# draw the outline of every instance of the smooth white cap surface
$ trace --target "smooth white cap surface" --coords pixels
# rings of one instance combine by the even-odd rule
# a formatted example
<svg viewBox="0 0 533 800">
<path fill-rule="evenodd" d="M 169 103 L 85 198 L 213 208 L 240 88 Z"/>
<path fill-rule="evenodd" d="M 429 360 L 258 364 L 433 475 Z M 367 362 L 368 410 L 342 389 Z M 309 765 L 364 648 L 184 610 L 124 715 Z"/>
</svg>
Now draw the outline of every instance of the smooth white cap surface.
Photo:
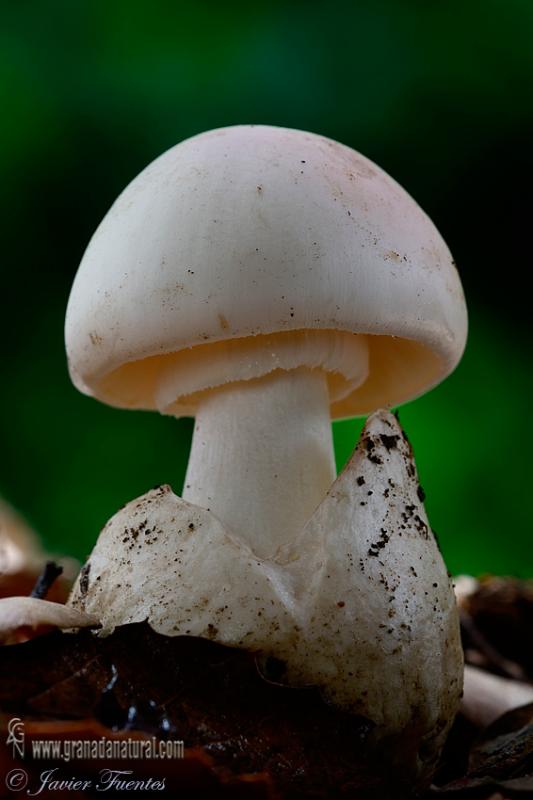
<svg viewBox="0 0 533 800">
<path fill-rule="evenodd" d="M 121 194 L 93 236 L 76 275 L 67 310 L 66 341 L 71 377 L 79 389 L 115 406 L 158 409 L 177 414 L 194 413 L 199 392 L 230 381 L 254 378 L 276 368 L 303 366 L 325 369 L 331 378 L 332 416 L 351 416 L 403 402 L 429 389 L 453 371 L 463 352 L 467 328 L 466 309 L 460 281 L 449 251 L 432 222 L 407 193 L 382 170 L 356 151 L 319 135 L 277 127 L 243 125 L 206 132 L 176 145 L 148 166 Z M 351 376 L 350 361 L 359 363 Z"/>
</svg>

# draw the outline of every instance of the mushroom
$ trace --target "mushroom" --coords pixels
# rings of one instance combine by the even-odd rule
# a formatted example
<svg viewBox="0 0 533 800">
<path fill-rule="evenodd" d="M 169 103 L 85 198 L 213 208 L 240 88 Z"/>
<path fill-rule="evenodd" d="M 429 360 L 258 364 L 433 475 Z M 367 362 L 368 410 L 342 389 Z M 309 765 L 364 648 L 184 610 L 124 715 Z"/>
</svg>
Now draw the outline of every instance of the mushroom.
<svg viewBox="0 0 533 800">
<path fill-rule="evenodd" d="M 527 704 L 533 704 L 533 684 L 496 675 L 471 665 L 465 665 L 464 674 L 464 692 L 461 704 L 461 710 L 464 716 L 476 726 L 484 728 L 509 711 Z"/>
<path fill-rule="evenodd" d="M 59 561 L 64 575 L 70 585 L 79 571 L 79 562 L 74 558 L 49 554 L 44 550 L 39 535 L 30 526 L 20 513 L 0 497 L 0 596 L 9 596 L 21 594 L 26 590 L 30 591 L 47 560 L 53 559 Z M 65 586 L 60 586 L 58 590 L 54 592 L 57 600 Z"/>
<path fill-rule="evenodd" d="M 35 630 L 39 628 L 46 628 L 55 627 L 64 629 L 69 628 L 94 627 L 99 624 L 96 617 L 63 604 L 26 596 L 15 596 L 0 599 L 0 643 L 19 642 L 14 636 L 25 629 Z"/>
<path fill-rule="evenodd" d="M 430 220 L 402 188 L 368 159 L 341 144 L 310 133 L 265 126 L 237 126 L 205 133 L 177 145 L 146 168 L 120 195 L 91 240 L 76 276 L 67 308 L 66 341 L 71 379 L 81 391 L 118 407 L 152 409 L 176 416 L 195 415 L 196 421 L 183 499 L 164 487 L 130 504 L 107 524 L 74 592 L 71 603 L 97 614 L 106 629 L 144 618 L 166 635 L 200 635 L 284 659 L 289 683 L 317 683 L 337 704 L 373 719 L 381 738 L 410 731 L 415 770 L 429 770 L 459 702 L 462 664 L 453 591 L 421 505 L 415 467 L 396 420 L 384 410 L 371 417 L 353 459 L 336 482 L 330 419 L 361 415 L 417 397 L 446 377 L 458 363 L 466 340 L 466 308 L 452 256 Z"/>
<path fill-rule="evenodd" d="M 119 407 L 153 409 L 176 416 L 195 415 L 196 424 L 183 498 L 211 510 L 260 555 L 272 555 L 290 532 L 300 529 L 328 489 L 335 475 L 330 418 L 358 416 L 414 398 L 442 380 L 456 366 L 465 345 L 466 315 L 461 285 L 450 253 L 430 220 L 399 185 L 365 157 L 336 142 L 309 133 L 265 126 L 237 126 L 201 134 L 174 147 L 153 162 L 120 195 L 91 240 L 74 281 L 66 316 L 66 342 L 71 376 L 79 390 Z"/>
<path fill-rule="evenodd" d="M 45 556 L 37 535 L 20 515 L 6 502 L 0 498 L 0 578 L 6 575 L 13 575 L 23 571 L 38 571 L 43 563 Z"/>
</svg>

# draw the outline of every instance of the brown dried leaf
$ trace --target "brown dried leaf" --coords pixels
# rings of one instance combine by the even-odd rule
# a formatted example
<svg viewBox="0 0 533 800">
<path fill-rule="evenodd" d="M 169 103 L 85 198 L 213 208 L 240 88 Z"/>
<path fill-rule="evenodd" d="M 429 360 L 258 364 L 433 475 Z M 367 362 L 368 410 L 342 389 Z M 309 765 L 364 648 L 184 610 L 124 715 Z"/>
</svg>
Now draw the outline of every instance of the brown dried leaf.
<svg viewBox="0 0 533 800">
<path fill-rule="evenodd" d="M 266 682 L 259 674 L 253 654 L 194 637 L 168 638 L 154 633 L 145 623 L 119 628 L 112 636 L 102 639 L 83 631 L 77 634 L 52 633 L 26 643 L 2 649 L 0 664 L 0 709 L 28 719 L 44 720 L 47 716 L 85 720 L 90 716 L 110 729 L 126 729 L 128 725 L 150 734 L 182 739 L 191 753 L 201 752 L 208 761 L 210 773 L 217 784 L 244 783 L 257 794 L 261 784 L 264 797 L 273 797 L 271 786 L 291 797 L 312 789 L 314 797 L 357 797 L 380 798 L 408 796 L 408 788 L 387 787 L 388 776 L 380 763 L 372 762 L 368 742 L 372 726 L 368 721 L 345 714 L 325 704 L 316 688 L 292 689 Z"/>
</svg>

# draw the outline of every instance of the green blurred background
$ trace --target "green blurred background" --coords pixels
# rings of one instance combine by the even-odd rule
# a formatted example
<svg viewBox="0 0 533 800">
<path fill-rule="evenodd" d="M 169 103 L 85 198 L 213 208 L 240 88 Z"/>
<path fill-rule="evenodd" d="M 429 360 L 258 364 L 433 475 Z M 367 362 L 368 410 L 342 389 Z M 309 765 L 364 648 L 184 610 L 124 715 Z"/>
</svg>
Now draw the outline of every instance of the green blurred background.
<svg viewBox="0 0 533 800">
<path fill-rule="evenodd" d="M 1 278 L 0 493 L 18 507 L 42 534 L 49 548 L 85 557 L 105 520 L 123 503 L 164 481 L 181 490 L 193 422 L 108 408 L 76 392 L 69 382 L 64 356 L 63 321 L 70 285 L 86 243 L 116 195 L 149 161 L 179 140 L 209 128 L 243 122 L 268 123 L 313 130 L 351 145 L 384 167 L 419 201 L 445 236 L 459 265 L 470 310 L 470 338 L 463 362 L 444 384 L 401 410 L 401 419 L 414 446 L 429 513 L 452 572 L 533 574 L 531 538 L 531 333 L 527 326 L 531 306 L 525 268 L 531 257 L 528 225 L 531 217 L 532 155 L 533 4 L 528 0 L 376 1 L 326 4 L 274 2 L 253 4 L 56 0 L 1 4 L 0 49 L 2 92 L 0 136 L 2 239 Z M 362 422 L 336 423 L 334 432 L 339 466 L 349 457 Z"/>
</svg>

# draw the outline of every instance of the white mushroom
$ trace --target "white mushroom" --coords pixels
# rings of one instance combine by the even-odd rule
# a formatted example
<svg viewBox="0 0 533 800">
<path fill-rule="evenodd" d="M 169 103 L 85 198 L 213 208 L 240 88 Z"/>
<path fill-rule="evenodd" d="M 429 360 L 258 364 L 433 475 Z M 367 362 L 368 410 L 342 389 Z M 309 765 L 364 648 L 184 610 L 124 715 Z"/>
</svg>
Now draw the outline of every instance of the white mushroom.
<svg viewBox="0 0 533 800">
<path fill-rule="evenodd" d="M 527 683 L 498 676 L 470 665 L 466 665 L 464 672 L 464 694 L 461 704 L 461 710 L 465 717 L 478 727 L 486 727 L 506 712 L 524 705 L 533 703 L 533 685 Z"/>
<path fill-rule="evenodd" d="M 146 618 L 161 633 L 205 636 L 284 659 L 290 683 L 318 683 L 337 704 L 372 718 L 381 737 L 411 732 L 408 748 L 429 770 L 459 702 L 462 664 L 454 596 L 418 496 L 415 469 L 395 419 L 385 411 L 372 417 L 353 460 L 335 482 L 330 418 L 360 415 L 416 397 L 446 377 L 460 359 L 466 339 L 466 311 L 461 286 L 449 251 L 430 220 L 398 184 L 363 156 L 333 141 L 305 132 L 262 126 L 239 126 L 201 134 L 171 149 L 142 172 L 120 196 L 95 233 L 76 276 L 67 311 L 66 339 L 71 377 L 80 390 L 118 407 L 154 409 L 177 416 L 197 416 L 183 500 L 166 489 L 149 493 L 120 511 L 106 526 L 73 595 L 74 603 L 102 617 L 105 629 Z"/>
<path fill-rule="evenodd" d="M 51 626 L 65 629 L 66 628 L 92 627 L 98 625 L 98 619 L 94 616 L 63 604 L 25 596 L 15 596 L 0 599 L 0 643 L 6 641 L 21 628 L 29 627 L 35 629 L 41 626 Z"/>
<path fill-rule="evenodd" d="M 0 498 L 0 575 L 12 575 L 24 570 L 37 571 L 41 569 L 46 557 L 37 535 L 26 522 L 13 508 Z"/>
<path fill-rule="evenodd" d="M 47 553 L 43 548 L 39 536 L 16 510 L 0 497 L 0 581 L 5 576 L 16 576 L 20 573 L 39 574 L 47 560 L 53 559 L 60 563 L 65 577 L 70 581 L 74 580 L 79 570 L 79 562 L 73 558 Z"/>
<path fill-rule="evenodd" d="M 291 531 L 300 530 L 335 478 L 330 418 L 360 415 L 416 397 L 444 378 L 460 360 L 466 338 L 466 311 L 460 282 L 449 250 L 427 216 L 397 183 L 362 155 L 338 143 L 310 133 L 263 126 L 238 126 L 208 132 L 177 145 L 148 166 L 123 192 L 99 226 L 85 254 L 74 283 L 67 310 L 66 340 L 71 376 L 79 389 L 111 404 L 131 408 L 155 408 L 166 414 L 197 416 L 183 498 L 211 510 L 259 555 L 271 555 Z"/>
</svg>

